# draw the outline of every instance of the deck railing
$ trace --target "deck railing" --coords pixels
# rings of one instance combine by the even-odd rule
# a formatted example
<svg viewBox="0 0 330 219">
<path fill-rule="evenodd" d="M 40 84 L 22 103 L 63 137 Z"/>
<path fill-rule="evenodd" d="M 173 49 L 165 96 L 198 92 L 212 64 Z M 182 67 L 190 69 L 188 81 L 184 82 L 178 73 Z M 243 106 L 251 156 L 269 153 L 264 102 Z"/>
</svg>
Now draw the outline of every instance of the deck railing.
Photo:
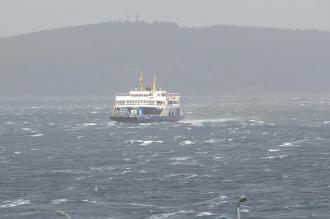
<svg viewBox="0 0 330 219">
<path fill-rule="evenodd" d="M 116 96 L 130 96 L 130 94 L 128 93 L 117 93 Z"/>
</svg>

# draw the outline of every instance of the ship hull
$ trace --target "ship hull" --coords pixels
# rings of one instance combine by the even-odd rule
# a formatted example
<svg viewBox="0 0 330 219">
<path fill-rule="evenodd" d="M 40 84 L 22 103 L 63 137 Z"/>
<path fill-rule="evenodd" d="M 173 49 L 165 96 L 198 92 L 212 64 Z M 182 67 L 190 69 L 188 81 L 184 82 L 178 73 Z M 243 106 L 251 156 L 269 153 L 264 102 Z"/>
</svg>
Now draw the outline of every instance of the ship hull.
<svg viewBox="0 0 330 219">
<path fill-rule="evenodd" d="M 133 117 L 115 116 L 110 116 L 110 119 L 113 121 L 125 123 L 141 123 L 160 122 L 175 122 L 183 119 L 183 116 L 151 116 L 145 117 L 147 116 L 139 117 Z"/>
</svg>

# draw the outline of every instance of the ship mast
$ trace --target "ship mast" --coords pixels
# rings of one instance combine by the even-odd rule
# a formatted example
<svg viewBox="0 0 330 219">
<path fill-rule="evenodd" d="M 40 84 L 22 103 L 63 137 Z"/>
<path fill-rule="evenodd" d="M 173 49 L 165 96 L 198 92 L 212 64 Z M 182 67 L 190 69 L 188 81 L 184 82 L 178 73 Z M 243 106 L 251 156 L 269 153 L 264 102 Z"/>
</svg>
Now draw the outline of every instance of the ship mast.
<svg viewBox="0 0 330 219">
<path fill-rule="evenodd" d="M 153 75 L 152 86 L 152 90 L 153 92 L 157 91 L 156 84 L 157 84 L 157 80 L 156 79 L 155 74 Z"/>
<path fill-rule="evenodd" d="M 144 84 L 143 73 L 142 71 L 139 79 L 140 91 L 144 91 L 145 89 Z"/>
</svg>

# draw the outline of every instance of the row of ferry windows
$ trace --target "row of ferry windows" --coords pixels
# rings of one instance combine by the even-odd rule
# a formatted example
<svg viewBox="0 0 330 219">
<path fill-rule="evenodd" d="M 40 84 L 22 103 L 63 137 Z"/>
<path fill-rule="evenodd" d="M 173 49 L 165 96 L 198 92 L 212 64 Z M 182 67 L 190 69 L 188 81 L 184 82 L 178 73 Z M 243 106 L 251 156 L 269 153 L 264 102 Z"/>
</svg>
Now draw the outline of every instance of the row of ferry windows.
<svg viewBox="0 0 330 219">
<path fill-rule="evenodd" d="M 138 97 L 143 97 L 154 96 L 151 94 L 132 94 L 129 96 Z M 158 96 L 165 96 L 165 93 L 161 93 L 163 94 L 158 94 Z"/>
<path fill-rule="evenodd" d="M 163 104 L 166 102 L 164 101 L 152 101 L 144 100 L 140 101 L 136 100 L 130 100 L 132 101 L 127 101 L 127 104 L 132 104 L 137 103 L 142 104 L 140 103 L 154 104 L 156 102 L 158 104 Z"/>
</svg>

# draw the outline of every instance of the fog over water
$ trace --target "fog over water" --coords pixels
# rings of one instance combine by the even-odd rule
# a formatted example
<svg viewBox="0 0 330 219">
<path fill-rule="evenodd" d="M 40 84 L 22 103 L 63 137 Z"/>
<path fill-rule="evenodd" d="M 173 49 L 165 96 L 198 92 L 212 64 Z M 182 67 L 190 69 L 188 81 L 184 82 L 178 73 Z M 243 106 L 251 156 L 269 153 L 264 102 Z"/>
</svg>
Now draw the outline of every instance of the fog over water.
<svg viewBox="0 0 330 219">
<path fill-rule="evenodd" d="M 330 25 L 330 3 L 326 1 L 292 0 L 251 0 L 247 1 L 213 0 L 202 1 L 184 0 L 95 1 L 61 0 L 56 1 L 38 0 L 25 1 L 3 0 L 0 10 L 0 219 L 59 218 L 55 210 L 62 209 L 74 218 L 91 219 L 233 219 L 236 204 L 242 194 L 249 199 L 241 205 L 241 219 L 324 219 L 330 216 L 330 85 Z M 144 73 L 145 85 L 150 88 L 152 76 L 156 76 L 158 89 L 180 93 L 185 118 L 177 123 L 116 123 L 109 119 L 114 106 L 116 93 L 126 93 L 137 88 L 140 72 Z M 132 108 L 130 116 L 139 113 L 150 119 L 150 114 Z M 153 99 L 160 107 L 165 102 Z M 172 109 L 164 114 L 176 112 Z"/>
<path fill-rule="evenodd" d="M 265 27 L 307 30 L 312 29 L 330 31 L 330 25 L 328 21 L 330 18 L 330 2 L 326 0 L 253 0 L 238 0 L 234 1 L 230 0 L 182 0 L 178 1 L 174 0 L 98 0 L 97 2 L 80 0 L 31 0 L 27 1 L 11 0 L 2 0 L 0 11 L 0 37 L 9 36 L 31 32 L 68 26 L 74 26 L 94 23 L 98 23 L 111 20 L 144 20 L 149 22 L 158 21 L 165 21 L 178 23 L 181 26 L 192 27 L 201 27 L 221 24 L 224 25 L 231 25 Z"/>
<path fill-rule="evenodd" d="M 273 29 L 226 26 L 217 26 L 201 28 L 181 28 L 173 23 L 117 22 L 109 22 L 98 24 L 52 30 L 4 39 L 0 39 L 0 96 L 111 96 L 118 92 L 124 92 L 137 87 L 137 79 L 141 71 L 145 72 L 146 82 L 150 81 L 153 74 L 157 75 L 159 87 L 175 92 L 180 92 L 185 95 L 204 95 L 215 96 L 232 94 L 239 95 L 284 94 L 323 94 L 329 92 L 330 76 L 329 72 L 330 66 L 328 59 L 330 55 L 330 33 L 279 30 Z"/>
</svg>

